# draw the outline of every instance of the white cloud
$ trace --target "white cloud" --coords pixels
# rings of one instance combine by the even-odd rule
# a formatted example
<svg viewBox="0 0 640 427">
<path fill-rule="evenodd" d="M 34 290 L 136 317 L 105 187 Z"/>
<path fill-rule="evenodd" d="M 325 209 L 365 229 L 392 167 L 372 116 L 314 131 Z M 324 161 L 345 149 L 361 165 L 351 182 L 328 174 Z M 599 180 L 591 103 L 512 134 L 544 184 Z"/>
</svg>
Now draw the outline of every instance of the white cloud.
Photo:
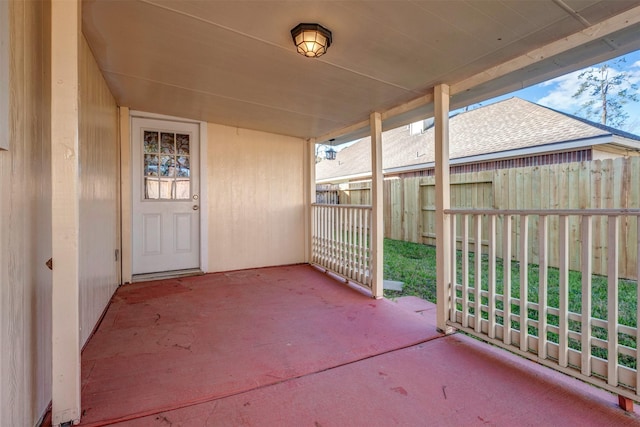
<svg viewBox="0 0 640 427">
<path fill-rule="evenodd" d="M 559 110 L 573 114 L 579 110 L 580 106 L 590 99 L 591 96 L 587 93 L 583 93 L 579 98 L 572 97 L 578 90 L 582 82 L 578 76 L 585 70 L 579 70 L 540 84 L 539 86 L 546 89 L 548 93 L 536 101 L 537 103 Z M 633 65 L 634 69 L 626 69 L 630 76 L 629 83 L 640 83 L 640 61 L 636 61 Z M 619 73 L 623 70 L 609 69 L 610 75 L 614 75 Z"/>
<path fill-rule="evenodd" d="M 545 87 L 548 91 L 547 95 L 535 101 L 542 105 L 555 109 L 572 113 L 578 109 L 582 101 L 573 98 L 580 85 L 580 81 L 578 77 L 581 71 L 577 71 L 572 73 L 556 78 L 540 84 L 540 86 Z"/>
</svg>

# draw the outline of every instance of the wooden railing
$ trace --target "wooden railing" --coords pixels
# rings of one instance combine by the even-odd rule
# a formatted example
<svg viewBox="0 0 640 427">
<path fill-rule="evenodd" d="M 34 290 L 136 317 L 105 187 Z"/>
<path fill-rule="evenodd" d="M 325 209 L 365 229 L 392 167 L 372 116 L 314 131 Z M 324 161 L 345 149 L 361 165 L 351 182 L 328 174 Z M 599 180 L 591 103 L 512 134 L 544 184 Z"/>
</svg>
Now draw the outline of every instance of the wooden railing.
<svg viewBox="0 0 640 427">
<path fill-rule="evenodd" d="M 372 264 L 370 248 L 371 236 L 371 222 L 372 208 L 367 206 L 312 204 L 312 262 L 371 290 L 372 274 Z"/>
<path fill-rule="evenodd" d="M 619 281 L 619 253 L 622 235 L 627 242 L 634 238 L 634 251 L 627 250 L 626 256 L 634 259 L 637 270 L 640 250 L 640 209 L 626 210 L 474 210 L 453 209 L 445 211 L 451 218 L 452 257 L 451 262 L 451 282 L 456 286 L 449 286 L 449 325 L 538 362 L 636 401 L 640 401 L 640 372 L 637 367 L 640 356 L 640 330 L 638 326 L 640 293 L 636 281 Z M 606 276 L 592 276 L 592 265 L 595 242 L 592 224 L 602 220 L 606 235 L 598 239 L 598 245 L 606 244 L 607 264 Z M 580 272 L 569 270 L 570 237 L 579 240 Z M 537 237 L 537 264 L 531 264 L 529 242 L 532 237 Z M 558 269 L 548 267 L 551 246 L 560 260 Z M 558 241 L 549 245 L 549 228 L 558 228 Z M 578 221 L 578 233 L 570 233 L 570 222 Z M 496 253 L 497 242 L 501 242 L 502 253 Z"/>
</svg>

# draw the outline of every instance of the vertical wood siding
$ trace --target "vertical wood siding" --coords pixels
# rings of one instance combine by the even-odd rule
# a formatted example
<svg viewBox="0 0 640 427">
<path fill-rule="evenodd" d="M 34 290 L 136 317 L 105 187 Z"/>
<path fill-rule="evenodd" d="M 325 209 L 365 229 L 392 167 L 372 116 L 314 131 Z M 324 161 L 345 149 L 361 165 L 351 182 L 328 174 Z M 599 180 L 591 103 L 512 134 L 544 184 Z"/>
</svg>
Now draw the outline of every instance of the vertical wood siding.
<svg viewBox="0 0 640 427">
<path fill-rule="evenodd" d="M 118 263 L 115 257 L 115 251 L 118 247 L 118 161 L 118 114 L 116 102 L 108 89 L 85 39 L 81 36 L 79 69 L 80 90 L 79 135 L 80 157 L 80 303 L 81 343 L 85 343 L 118 285 Z"/>
<path fill-rule="evenodd" d="M 51 401 L 51 272 L 44 264 L 51 256 L 51 188 L 50 113 L 50 2 L 16 1 L 9 2 L 10 34 L 10 102 L 9 151 L 0 151 L 0 348 L 0 420 L 1 425 L 35 426 Z M 86 340 L 117 284 L 117 264 L 114 259 L 117 231 L 117 190 L 117 133 L 116 106 L 83 39 L 81 65 L 81 160 L 82 164 L 81 215 L 82 257 L 81 261 L 82 299 L 82 341 Z"/>
<path fill-rule="evenodd" d="M 50 96 L 49 73 L 50 66 L 49 37 L 50 4 L 46 1 L 41 2 L 15 0 L 9 3 L 10 44 L 9 48 L 10 88 L 9 151 L 0 151 L 0 349 L 0 424 L 10 426 L 31 426 L 36 424 L 48 405 L 51 395 L 51 273 L 44 264 L 51 255 L 51 187 L 49 117 Z"/>
<path fill-rule="evenodd" d="M 305 262 L 305 205 L 307 201 L 304 195 L 304 142 L 295 138 L 208 123 L 207 172 L 207 194 L 209 205 L 209 254 L 208 267 L 210 272 Z"/>
</svg>

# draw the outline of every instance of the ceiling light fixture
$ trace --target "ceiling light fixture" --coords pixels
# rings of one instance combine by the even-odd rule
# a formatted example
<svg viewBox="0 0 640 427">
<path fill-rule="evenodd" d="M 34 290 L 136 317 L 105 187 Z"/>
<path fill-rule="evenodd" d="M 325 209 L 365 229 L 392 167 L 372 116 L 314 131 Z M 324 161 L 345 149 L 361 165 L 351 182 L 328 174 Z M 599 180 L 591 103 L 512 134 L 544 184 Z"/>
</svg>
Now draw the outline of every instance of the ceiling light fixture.
<svg viewBox="0 0 640 427">
<path fill-rule="evenodd" d="M 306 57 L 315 58 L 319 57 L 326 53 L 332 41 L 332 34 L 330 30 L 318 24 L 312 23 L 302 23 L 299 24 L 291 30 L 291 34 L 295 45 L 296 45 L 298 53 Z"/>
</svg>

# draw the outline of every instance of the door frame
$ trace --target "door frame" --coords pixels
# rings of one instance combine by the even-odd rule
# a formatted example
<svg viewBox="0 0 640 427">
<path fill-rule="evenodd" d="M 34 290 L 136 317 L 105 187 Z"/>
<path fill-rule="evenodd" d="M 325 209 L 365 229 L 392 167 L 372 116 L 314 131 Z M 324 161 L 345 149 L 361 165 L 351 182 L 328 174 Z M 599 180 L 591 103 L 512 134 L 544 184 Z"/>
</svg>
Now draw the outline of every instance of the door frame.
<svg viewBox="0 0 640 427">
<path fill-rule="evenodd" d="M 208 272 L 208 203 L 207 168 L 207 122 L 134 110 L 124 107 L 120 107 L 121 121 L 120 133 L 121 139 L 121 217 L 122 221 L 121 232 L 122 273 L 121 271 L 122 284 L 132 283 L 132 266 L 133 256 L 131 239 L 133 230 L 132 225 L 133 208 L 132 183 L 133 168 L 132 159 L 133 150 L 132 122 L 134 118 L 144 118 L 198 124 L 200 133 L 200 158 L 199 162 L 200 172 L 200 268 L 204 273 Z"/>
</svg>

